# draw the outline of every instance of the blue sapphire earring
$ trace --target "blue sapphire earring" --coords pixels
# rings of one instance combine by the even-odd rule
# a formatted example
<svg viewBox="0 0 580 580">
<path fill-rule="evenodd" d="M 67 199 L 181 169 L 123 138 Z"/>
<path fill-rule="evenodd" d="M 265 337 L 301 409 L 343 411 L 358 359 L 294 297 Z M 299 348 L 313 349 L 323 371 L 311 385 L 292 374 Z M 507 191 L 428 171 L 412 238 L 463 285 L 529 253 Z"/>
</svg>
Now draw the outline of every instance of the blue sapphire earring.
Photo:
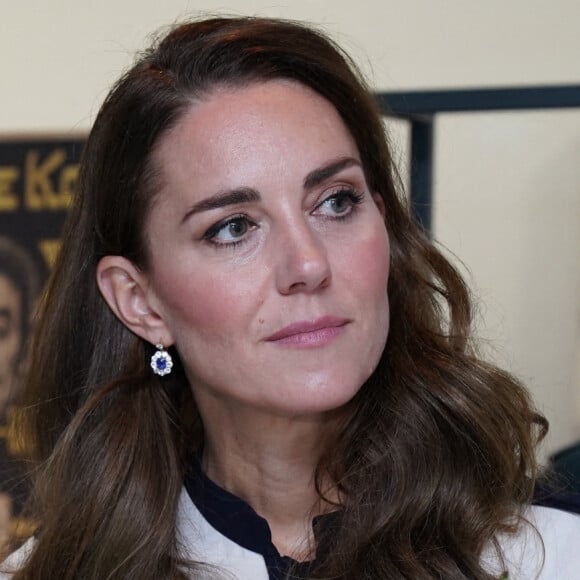
<svg viewBox="0 0 580 580">
<path fill-rule="evenodd" d="M 160 376 L 164 376 L 172 372 L 173 363 L 171 355 L 165 350 L 162 344 L 157 344 L 156 347 L 157 348 L 156 352 L 152 355 L 150 365 L 154 373 Z"/>
</svg>

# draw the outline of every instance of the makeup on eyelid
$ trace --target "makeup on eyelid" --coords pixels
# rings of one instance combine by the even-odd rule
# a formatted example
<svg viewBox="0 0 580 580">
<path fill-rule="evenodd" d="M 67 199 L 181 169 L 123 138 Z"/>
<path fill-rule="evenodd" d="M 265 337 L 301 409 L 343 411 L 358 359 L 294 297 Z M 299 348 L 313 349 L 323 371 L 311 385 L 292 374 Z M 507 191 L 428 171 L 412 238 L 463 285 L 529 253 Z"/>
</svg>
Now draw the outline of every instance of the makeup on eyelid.
<svg viewBox="0 0 580 580">
<path fill-rule="evenodd" d="M 221 220 L 207 229 L 202 238 L 210 244 L 218 248 L 232 248 L 237 247 L 245 240 L 245 235 L 252 230 L 259 226 L 252 218 L 244 214 L 237 214 Z M 315 205 L 312 215 L 319 215 L 318 210 L 326 204 L 330 202 L 347 202 L 348 204 L 344 211 L 336 211 L 334 215 L 320 214 L 323 219 L 333 220 L 339 222 L 343 221 L 353 216 L 358 205 L 364 200 L 364 193 L 359 193 L 352 188 L 348 187 L 341 187 L 339 190 L 334 192 Z M 246 224 L 242 232 L 237 235 L 230 227 L 236 224 Z M 222 232 L 231 233 L 231 240 L 217 241 Z M 231 229 L 227 232 L 227 228 Z"/>
</svg>

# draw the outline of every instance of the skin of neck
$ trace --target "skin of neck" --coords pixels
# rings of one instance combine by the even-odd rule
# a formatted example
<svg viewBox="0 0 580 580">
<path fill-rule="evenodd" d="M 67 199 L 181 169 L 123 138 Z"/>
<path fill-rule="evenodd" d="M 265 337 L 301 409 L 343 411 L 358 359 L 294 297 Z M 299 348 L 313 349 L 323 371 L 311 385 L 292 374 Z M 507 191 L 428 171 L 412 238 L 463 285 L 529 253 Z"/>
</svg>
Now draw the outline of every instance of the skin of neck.
<svg viewBox="0 0 580 580">
<path fill-rule="evenodd" d="M 196 397 L 204 427 L 204 448 L 202 464 L 206 475 L 217 484 L 246 501 L 269 524 L 273 543 L 281 554 L 300 560 L 310 560 L 315 556 L 312 517 L 335 509 L 333 505 L 321 500 L 316 491 L 314 474 L 319 460 L 339 427 L 344 412 L 340 410 L 314 415 L 288 417 L 276 415 L 247 407 L 238 402 L 230 403 L 211 397 Z M 331 502 L 339 502 L 338 494 L 329 486 L 322 489 Z"/>
</svg>

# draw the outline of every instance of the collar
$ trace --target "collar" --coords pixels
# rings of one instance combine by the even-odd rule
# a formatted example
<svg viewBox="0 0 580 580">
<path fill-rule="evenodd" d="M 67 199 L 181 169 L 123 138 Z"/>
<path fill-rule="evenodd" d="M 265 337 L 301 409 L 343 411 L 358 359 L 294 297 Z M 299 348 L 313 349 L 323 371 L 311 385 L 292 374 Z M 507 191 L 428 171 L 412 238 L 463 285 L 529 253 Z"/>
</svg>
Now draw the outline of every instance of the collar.
<svg viewBox="0 0 580 580">
<path fill-rule="evenodd" d="M 287 556 L 282 556 L 272 542 L 271 531 L 267 522 L 244 500 L 222 488 L 210 479 L 203 471 L 199 457 L 195 456 L 186 474 L 184 483 L 186 491 L 198 510 L 212 527 L 220 533 L 243 548 L 262 555 L 265 561 L 271 580 L 284 579 L 290 568 L 300 577 L 306 577 L 314 562 L 298 562 Z M 321 529 L 332 521 L 338 512 L 333 512 L 313 518 L 313 531 L 317 541 Z M 319 544 L 318 551 L 322 550 Z"/>
</svg>

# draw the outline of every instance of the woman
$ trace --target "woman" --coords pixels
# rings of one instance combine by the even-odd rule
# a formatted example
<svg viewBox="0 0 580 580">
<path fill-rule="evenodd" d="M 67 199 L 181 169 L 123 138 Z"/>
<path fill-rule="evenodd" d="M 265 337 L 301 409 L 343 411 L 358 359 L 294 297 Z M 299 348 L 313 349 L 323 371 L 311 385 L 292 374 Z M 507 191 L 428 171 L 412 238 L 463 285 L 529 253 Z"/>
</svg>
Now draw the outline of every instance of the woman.
<svg viewBox="0 0 580 580">
<path fill-rule="evenodd" d="M 536 525 L 546 548 L 544 572 L 562 578 L 575 566 L 570 553 L 554 554 L 554 529 L 560 536 L 558 546 L 571 548 L 580 520 L 558 511 L 527 507 L 536 477 L 535 445 L 545 432 L 545 420 L 535 412 L 524 388 L 504 372 L 478 359 L 471 344 L 469 297 L 461 278 L 415 225 L 397 191 L 395 174 L 375 102 L 343 53 L 321 34 L 293 22 L 245 18 L 208 20 L 179 26 L 143 56 L 114 88 L 101 109 L 85 149 L 77 197 L 37 329 L 26 395 L 29 435 L 34 441 L 39 463 L 35 503 L 40 526 L 35 538 L 10 560 L 18 578 L 134 579 L 185 578 L 497 578 L 506 571 L 518 578 L 529 577 L 541 568 L 542 549 L 526 520 Z"/>
</svg>

